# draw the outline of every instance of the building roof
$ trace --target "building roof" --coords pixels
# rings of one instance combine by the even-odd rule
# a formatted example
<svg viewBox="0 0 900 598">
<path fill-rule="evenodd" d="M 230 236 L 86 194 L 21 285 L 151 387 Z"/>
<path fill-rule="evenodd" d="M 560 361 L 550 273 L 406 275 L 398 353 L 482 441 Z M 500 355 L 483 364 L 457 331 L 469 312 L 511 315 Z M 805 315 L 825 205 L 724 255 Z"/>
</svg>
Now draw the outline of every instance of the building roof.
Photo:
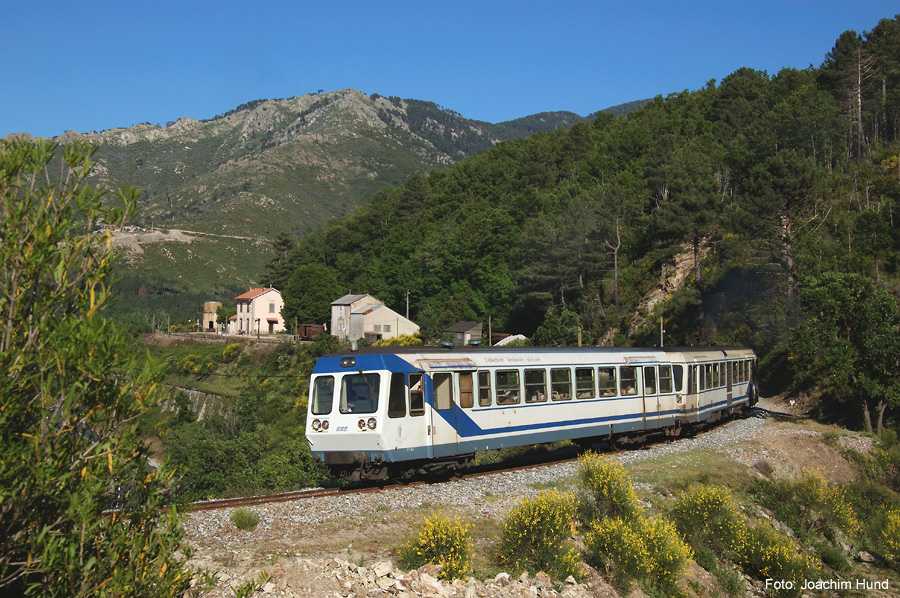
<svg viewBox="0 0 900 598">
<path fill-rule="evenodd" d="M 349 294 L 342 297 L 331 303 L 331 305 L 349 305 L 361 299 L 365 298 L 370 296 L 367 294 Z M 374 301 L 379 301 L 378 300 L 373 297 Z"/>
<path fill-rule="evenodd" d="M 265 288 L 251 288 L 249 291 L 235 297 L 236 300 L 251 300 L 257 297 L 270 291 L 277 291 L 272 287 Z"/>
<path fill-rule="evenodd" d="M 458 333 L 463 333 L 470 332 L 476 329 L 480 332 L 482 327 L 482 323 L 473 321 L 461 321 L 454 324 L 445 330 L 445 332 Z"/>
</svg>

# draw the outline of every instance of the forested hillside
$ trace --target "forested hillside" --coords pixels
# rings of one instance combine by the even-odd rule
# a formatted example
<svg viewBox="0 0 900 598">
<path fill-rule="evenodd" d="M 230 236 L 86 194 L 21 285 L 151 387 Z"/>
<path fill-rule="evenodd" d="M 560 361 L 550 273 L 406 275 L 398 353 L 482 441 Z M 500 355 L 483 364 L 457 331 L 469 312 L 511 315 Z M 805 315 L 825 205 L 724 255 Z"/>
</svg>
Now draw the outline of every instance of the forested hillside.
<svg viewBox="0 0 900 598">
<path fill-rule="evenodd" d="M 790 330 L 803 320 L 800 298 L 803 286 L 826 272 L 862 274 L 897 297 L 899 232 L 893 214 L 900 198 L 900 87 L 900 22 L 886 18 L 866 33 L 844 32 L 818 68 L 786 69 L 774 74 L 743 68 L 699 89 L 660 97 L 627 116 L 598 115 L 595 120 L 505 143 L 445 170 L 413 176 L 396 189 L 381 191 L 371 204 L 301 240 L 287 262 L 276 260 L 269 267 L 276 286 L 286 287 L 291 271 L 308 263 L 323 266 L 344 288 L 373 294 L 394 307 L 404 305 L 409 292 L 411 317 L 432 337 L 458 319 L 492 321 L 493 330 L 533 335 L 549 313 L 554 324 L 574 312 L 586 338 L 606 344 L 658 344 L 662 316 L 667 345 L 711 342 L 748 344 L 773 360 L 767 370 L 771 378 L 787 360 Z M 683 280 L 677 275 L 681 266 L 690 272 Z M 654 290 L 659 300 L 646 300 Z"/>
</svg>

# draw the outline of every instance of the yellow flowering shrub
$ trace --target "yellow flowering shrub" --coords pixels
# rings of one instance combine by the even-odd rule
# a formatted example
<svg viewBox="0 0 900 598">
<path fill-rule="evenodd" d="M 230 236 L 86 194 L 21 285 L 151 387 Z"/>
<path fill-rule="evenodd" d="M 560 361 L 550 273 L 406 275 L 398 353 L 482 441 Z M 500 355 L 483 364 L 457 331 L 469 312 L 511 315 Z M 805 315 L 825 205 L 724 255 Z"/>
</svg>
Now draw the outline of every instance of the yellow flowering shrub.
<svg viewBox="0 0 900 598">
<path fill-rule="evenodd" d="M 640 513 L 640 502 L 632 485 L 630 477 L 621 464 L 595 452 L 588 451 L 578 459 L 578 476 L 586 495 L 581 502 L 586 520 L 616 517 L 627 519 L 638 517 Z"/>
<path fill-rule="evenodd" d="M 665 518 L 650 518 L 640 516 L 633 518 L 609 517 L 593 522 L 585 536 L 585 544 L 594 559 L 606 567 L 607 571 L 622 588 L 627 588 L 633 581 L 649 582 L 669 594 L 677 594 L 676 585 L 693 555 L 691 549 L 680 537 L 674 524 Z"/>
<path fill-rule="evenodd" d="M 672 511 L 672 518 L 679 532 L 695 550 L 705 547 L 711 548 L 719 557 L 731 558 L 742 551 L 742 546 L 747 539 L 748 527 L 735 502 L 729 489 L 724 487 L 705 485 L 691 488 L 680 496 Z"/>
<path fill-rule="evenodd" d="M 626 587 L 632 582 L 647 577 L 651 572 L 650 553 L 640 528 L 634 525 L 634 519 L 626 520 L 620 517 L 608 517 L 591 523 L 584 539 L 588 551 L 601 563 L 606 566 L 607 571 L 619 585 Z"/>
<path fill-rule="evenodd" d="M 847 501 L 844 488 L 833 484 L 824 479 L 818 469 L 813 470 L 807 469 L 796 485 L 797 502 L 807 513 L 810 528 L 819 528 L 831 526 L 836 527 L 850 536 L 855 536 L 861 531 L 861 526 L 852 508 Z"/>
<path fill-rule="evenodd" d="M 776 590 L 775 596 L 799 596 L 803 579 L 815 579 L 817 568 L 816 563 L 813 559 L 802 554 L 790 538 L 774 529 L 770 524 L 764 522 L 750 528 L 747 540 L 743 547 L 743 552 L 736 560 L 748 574 L 759 579 L 768 579 L 792 581 L 794 587 Z"/>
<path fill-rule="evenodd" d="M 400 557 L 405 567 L 417 568 L 426 563 L 439 565 L 442 567 L 438 577 L 445 580 L 462 579 L 471 572 L 471 556 L 473 545 L 471 534 L 472 525 L 463 523 L 457 516 L 452 520 L 440 513 L 436 513 L 431 518 L 425 517 L 424 522 L 417 535 L 400 548 Z"/>
<path fill-rule="evenodd" d="M 898 559 L 900 556 L 900 510 L 892 509 L 886 514 L 886 521 L 881 533 L 882 547 L 885 557 L 892 559 Z"/>
<path fill-rule="evenodd" d="M 576 512 L 576 502 L 573 494 L 550 491 L 535 497 L 520 500 L 506 517 L 499 549 L 499 561 L 517 571 L 528 570 L 533 573 L 540 570 L 559 579 L 564 579 L 570 575 L 578 577 L 579 552 L 569 541 Z"/>
<path fill-rule="evenodd" d="M 681 539 L 673 522 L 664 518 L 657 518 L 645 519 L 641 518 L 639 530 L 642 534 L 649 553 L 650 567 L 650 576 L 657 586 L 667 589 L 674 588 L 678 580 L 687 568 L 689 562 L 693 555 L 691 548 Z"/>
</svg>

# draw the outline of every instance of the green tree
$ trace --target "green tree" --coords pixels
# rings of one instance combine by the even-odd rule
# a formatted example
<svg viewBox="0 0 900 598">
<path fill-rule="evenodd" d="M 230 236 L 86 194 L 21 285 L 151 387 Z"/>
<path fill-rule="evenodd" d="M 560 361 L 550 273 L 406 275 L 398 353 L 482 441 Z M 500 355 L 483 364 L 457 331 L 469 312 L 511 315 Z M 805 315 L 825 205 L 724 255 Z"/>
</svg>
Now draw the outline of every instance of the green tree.
<svg viewBox="0 0 900 598">
<path fill-rule="evenodd" d="M 839 401 L 858 405 L 867 431 L 873 433 L 870 406 L 876 405 L 877 420 L 876 433 L 881 434 L 884 411 L 900 402 L 900 380 L 896 376 L 900 363 L 900 304 L 889 290 L 876 288 L 871 279 L 858 274 L 842 274 L 830 272 L 809 281 L 801 290 L 801 302 L 808 318 L 795 332 L 791 340 L 791 357 L 800 374 L 831 391 Z"/>
<path fill-rule="evenodd" d="M 296 240 L 290 233 L 282 232 L 277 234 L 273 242 L 273 250 L 275 255 L 266 266 L 266 272 L 262 284 L 270 286 L 280 290 L 284 289 L 287 281 L 292 272 L 293 259 L 296 246 Z"/>
<path fill-rule="evenodd" d="M 536 346 L 561 347 L 568 347 L 592 344 L 592 340 L 583 329 L 577 314 L 564 308 L 551 307 L 547 311 L 544 321 L 534 333 L 533 341 Z"/>
<path fill-rule="evenodd" d="M 284 304 L 282 315 L 287 323 L 292 327 L 294 322 L 301 323 L 319 323 L 329 321 L 331 316 L 331 303 L 345 294 L 333 269 L 320 264 L 309 264 L 298 267 L 289 278 L 283 292 Z"/>
<path fill-rule="evenodd" d="M 103 207 L 102 192 L 85 184 L 91 169 L 92 150 L 85 142 L 64 149 L 61 180 L 50 181 L 48 166 L 58 148 L 45 140 L 0 140 L 0 331 L 0 486 L 0 591 L 7 595 L 76 596 L 172 596 L 184 592 L 189 577 L 174 554 L 182 536 L 177 509 L 162 511 L 164 471 L 148 472 L 145 448 L 137 439 L 134 419 L 144 409 L 158 402 L 158 369 L 130 353 L 129 339 L 99 314 L 108 302 L 111 267 L 110 235 L 90 233 L 103 227 L 123 226 L 131 217 L 138 191 L 129 188 L 118 193 L 122 208 Z"/>
</svg>

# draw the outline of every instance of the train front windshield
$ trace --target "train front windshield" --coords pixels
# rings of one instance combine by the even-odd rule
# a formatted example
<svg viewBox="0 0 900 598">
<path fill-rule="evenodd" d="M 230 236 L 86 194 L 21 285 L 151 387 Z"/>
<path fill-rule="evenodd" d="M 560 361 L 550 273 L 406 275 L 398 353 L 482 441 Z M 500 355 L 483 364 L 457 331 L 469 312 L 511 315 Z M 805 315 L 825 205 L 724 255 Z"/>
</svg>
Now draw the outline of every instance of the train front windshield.
<svg viewBox="0 0 900 598">
<path fill-rule="evenodd" d="M 380 375 L 372 373 L 370 374 L 355 374 L 343 376 L 341 385 L 340 408 L 340 413 L 373 413 L 377 411 L 378 406 Z"/>
<path fill-rule="evenodd" d="M 378 410 L 379 400 L 380 375 L 375 373 L 349 374 L 340 377 L 340 389 L 338 396 L 338 408 L 341 414 L 363 414 L 374 413 Z M 327 415 L 332 412 L 335 396 L 335 378 L 331 376 L 318 376 L 313 384 L 312 411 L 313 415 Z"/>
</svg>

